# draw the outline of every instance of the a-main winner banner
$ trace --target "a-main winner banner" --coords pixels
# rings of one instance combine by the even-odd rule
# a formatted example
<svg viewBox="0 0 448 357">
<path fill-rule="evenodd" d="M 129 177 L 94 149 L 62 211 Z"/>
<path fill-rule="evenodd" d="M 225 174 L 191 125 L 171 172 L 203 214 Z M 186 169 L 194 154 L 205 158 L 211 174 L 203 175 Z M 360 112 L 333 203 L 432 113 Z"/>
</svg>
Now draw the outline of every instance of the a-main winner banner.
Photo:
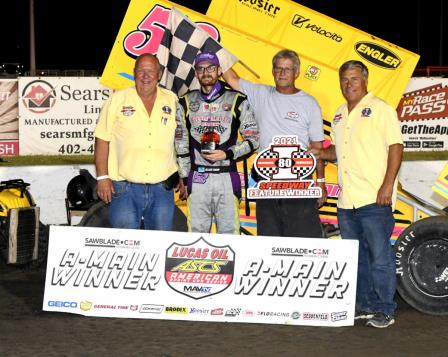
<svg viewBox="0 0 448 357">
<path fill-rule="evenodd" d="M 260 237 L 155 231 L 76 227 L 51 226 L 43 309 L 47 311 L 72 313 L 88 316 L 253 323 L 287 324 L 325 326 L 342 326 L 353 325 L 355 304 L 358 242 L 354 240 L 335 240 L 300 238 Z"/>
</svg>

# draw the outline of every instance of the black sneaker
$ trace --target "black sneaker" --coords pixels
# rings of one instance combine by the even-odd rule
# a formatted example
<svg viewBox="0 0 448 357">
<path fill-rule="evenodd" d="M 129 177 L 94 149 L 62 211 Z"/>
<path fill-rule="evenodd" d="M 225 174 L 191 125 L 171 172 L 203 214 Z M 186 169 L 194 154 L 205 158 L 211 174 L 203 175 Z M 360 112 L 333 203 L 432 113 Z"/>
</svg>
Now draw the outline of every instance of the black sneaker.
<svg viewBox="0 0 448 357">
<path fill-rule="evenodd" d="M 383 313 L 375 313 L 375 315 L 366 322 L 366 326 L 369 326 L 377 328 L 385 328 L 393 324 L 394 324 L 395 321 L 393 316 L 387 315 Z"/>
<path fill-rule="evenodd" d="M 356 310 L 354 319 L 356 320 L 363 319 L 370 319 L 374 317 L 374 313 L 369 312 L 361 310 Z"/>
</svg>

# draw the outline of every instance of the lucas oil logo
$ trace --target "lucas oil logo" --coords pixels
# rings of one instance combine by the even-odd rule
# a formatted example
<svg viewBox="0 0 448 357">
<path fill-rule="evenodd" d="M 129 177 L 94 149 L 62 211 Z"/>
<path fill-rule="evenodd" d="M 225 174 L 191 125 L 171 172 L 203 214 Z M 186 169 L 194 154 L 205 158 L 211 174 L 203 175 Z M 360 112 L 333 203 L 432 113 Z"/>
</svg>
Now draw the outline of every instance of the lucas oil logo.
<svg viewBox="0 0 448 357">
<path fill-rule="evenodd" d="M 364 59 L 375 65 L 383 68 L 392 70 L 398 68 L 402 62 L 400 58 L 394 53 L 386 48 L 375 43 L 365 41 L 356 43 L 354 47 L 355 51 Z"/>
<path fill-rule="evenodd" d="M 206 297 L 220 293 L 229 287 L 233 280 L 234 272 L 235 254 L 230 246 L 215 246 L 210 244 L 202 238 L 190 244 L 183 245 L 178 243 L 173 243 L 167 250 L 165 266 L 165 278 L 168 285 L 177 292 L 197 300 Z"/>
</svg>

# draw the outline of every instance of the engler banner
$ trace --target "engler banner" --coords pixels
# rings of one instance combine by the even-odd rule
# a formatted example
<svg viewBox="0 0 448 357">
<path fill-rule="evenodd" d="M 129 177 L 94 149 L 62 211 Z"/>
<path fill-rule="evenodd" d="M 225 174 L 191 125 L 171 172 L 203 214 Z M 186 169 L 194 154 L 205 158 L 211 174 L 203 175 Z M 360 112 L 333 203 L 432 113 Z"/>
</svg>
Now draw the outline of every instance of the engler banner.
<svg viewBox="0 0 448 357">
<path fill-rule="evenodd" d="M 354 240 L 298 239 L 274 237 L 244 237 L 229 235 L 76 227 L 51 226 L 43 308 L 47 311 L 74 313 L 89 316 L 181 320 L 330 326 L 342 326 L 353 325 L 355 303 L 358 242 Z"/>
</svg>

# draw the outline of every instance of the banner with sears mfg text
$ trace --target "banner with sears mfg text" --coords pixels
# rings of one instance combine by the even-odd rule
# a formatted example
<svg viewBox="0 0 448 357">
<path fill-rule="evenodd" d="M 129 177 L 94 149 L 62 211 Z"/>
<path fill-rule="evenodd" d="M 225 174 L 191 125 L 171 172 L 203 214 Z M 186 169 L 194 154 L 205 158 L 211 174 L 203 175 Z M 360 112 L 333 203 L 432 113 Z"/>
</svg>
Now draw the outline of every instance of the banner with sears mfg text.
<svg viewBox="0 0 448 357">
<path fill-rule="evenodd" d="M 331 326 L 342 326 L 353 325 L 355 304 L 358 242 L 354 240 L 342 240 L 226 235 L 80 227 L 51 226 L 43 308 L 47 311 L 72 313 L 88 316 L 179 320 Z"/>
<path fill-rule="evenodd" d="M 405 151 L 448 151 L 448 78 L 438 77 L 415 77 L 410 80 L 401 100 L 397 108 L 398 117 L 401 122 L 401 129 L 403 137 Z"/>
<path fill-rule="evenodd" d="M 98 77 L 20 77 L 19 82 L 19 155 L 91 155 L 94 151 L 94 132 L 101 108 L 110 95 L 112 91 L 100 85 Z"/>
</svg>

